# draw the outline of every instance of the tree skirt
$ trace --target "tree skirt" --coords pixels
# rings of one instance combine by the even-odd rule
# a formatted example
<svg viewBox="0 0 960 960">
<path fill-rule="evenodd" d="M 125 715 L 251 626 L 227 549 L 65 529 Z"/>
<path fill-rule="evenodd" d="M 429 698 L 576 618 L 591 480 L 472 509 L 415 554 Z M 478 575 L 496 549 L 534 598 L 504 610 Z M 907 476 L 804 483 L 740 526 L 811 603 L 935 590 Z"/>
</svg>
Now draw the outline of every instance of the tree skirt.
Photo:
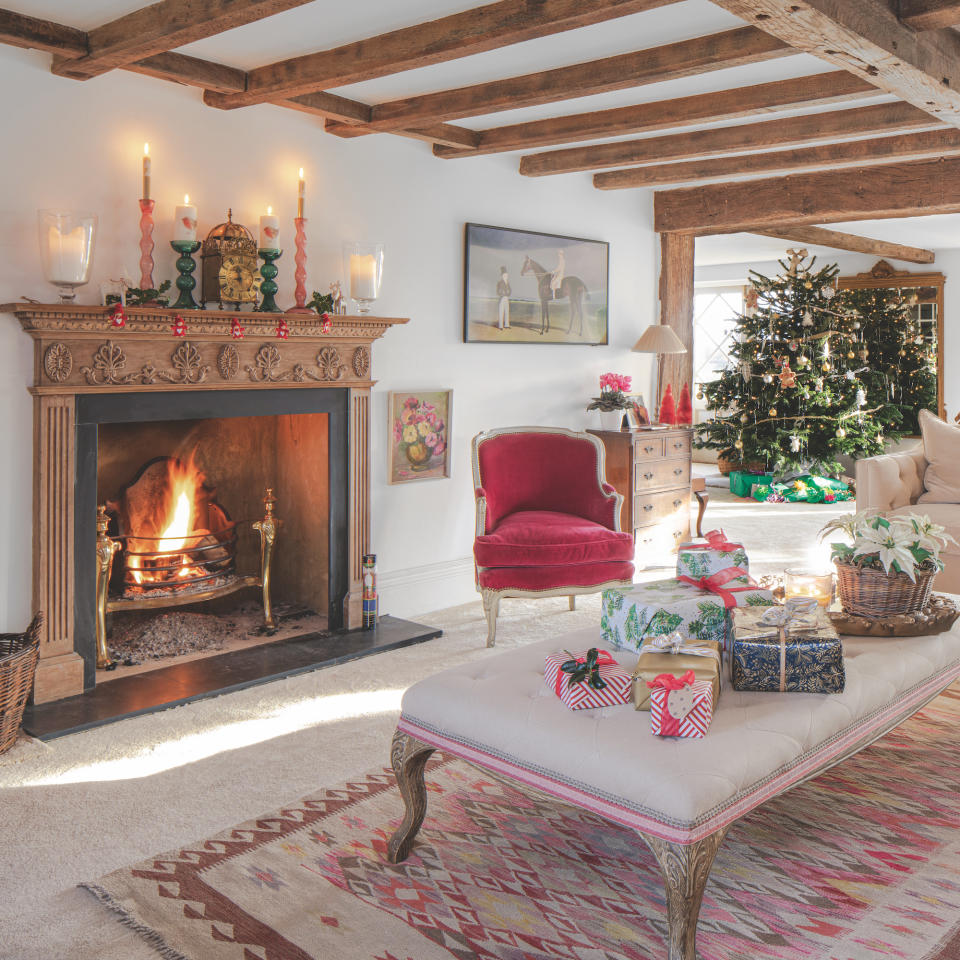
<svg viewBox="0 0 960 960">
<path fill-rule="evenodd" d="M 409 861 L 395 866 L 386 861 L 385 846 L 403 807 L 389 770 L 362 776 L 194 845 L 117 871 L 86 886 L 168 958 L 196 960 L 445 960 L 461 958 L 600 960 L 661 960 L 666 954 L 666 921 L 661 881 L 655 862 L 637 834 L 590 814 L 504 783 L 455 759 L 436 754 L 427 770 L 430 809 Z M 871 959 L 954 960 L 960 952 L 960 692 L 956 687 L 873 747 L 751 814 L 732 828 L 716 859 L 700 919 L 699 945 L 703 960 L 867 960 Z"/>
</svg>

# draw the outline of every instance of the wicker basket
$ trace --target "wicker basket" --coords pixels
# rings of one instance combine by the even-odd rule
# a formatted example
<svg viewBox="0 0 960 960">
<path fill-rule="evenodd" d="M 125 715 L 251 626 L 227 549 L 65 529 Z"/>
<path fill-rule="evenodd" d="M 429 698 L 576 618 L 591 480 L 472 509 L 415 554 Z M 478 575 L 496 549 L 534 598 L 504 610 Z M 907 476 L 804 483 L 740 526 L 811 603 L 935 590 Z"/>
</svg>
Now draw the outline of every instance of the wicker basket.
<svg viewBox="0 0 960 960">
<path fill-rule="evenodd" d="M 32 687 L 39 653 L 39 638 L 42 616 L 38 613 L 23 634 L 0 634 L 0 754 L 11 748 L 17 737 L 24 709 Z"/>
<path fill-rule="evenodd" d="M 719 471 L 722 476 L 728 476 L 733 470 L 741 470 L 747 472 L 760 473 L 765 472 L 765 463 L 761 461 L 753 461 L 745 463 L 739 459 L 729 458 L 720 453 L 717 459 L 717 464 Z"/>
<path fill-rule="evenodd" d="M 917 570 L 915 583 L 904 573 L 885 573 L 881 570 L 836 562 L 837 588 L 843 611 L 852 615 L 873 618 L 917 613 L 927 605 L 937 570 Z"/>
</svg>

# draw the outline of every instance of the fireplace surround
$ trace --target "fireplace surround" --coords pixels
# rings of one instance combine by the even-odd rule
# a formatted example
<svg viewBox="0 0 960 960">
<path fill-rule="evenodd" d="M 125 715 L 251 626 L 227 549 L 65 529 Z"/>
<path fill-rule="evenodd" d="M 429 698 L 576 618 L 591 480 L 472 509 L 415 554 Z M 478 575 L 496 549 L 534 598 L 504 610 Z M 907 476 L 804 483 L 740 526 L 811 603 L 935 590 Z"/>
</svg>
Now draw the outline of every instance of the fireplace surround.
<svg viewBox="0 0 960 960">
<path fill-rule="evenodd" d="M 190 311 L 186 338 L 171 335 L 174 311 L 150 307 L 128 308 L 125 328 L 116 329 L 105 308 L 68 305 L 8 304 L 0 310 L 14 314 L 34 342 L 34 469 L 33 606 L 46 614 L 33 699 L 40 703 L 80 693 L 94 684 L 96 623 L 97 457 L 99 432 L 124 424 L 259 417 L 295 418 L 299 415 L 326 415 L 329 452 L 327 481 L 329 534 L 324 591 L 330 628 L 356 628 L 361 624 L 361 561 L 369 549 L 369 428 L 372 342 L 407 319 L 336 315 L 327 334 L 318 318 L 289 321 L 289 340 L 276 339 L 280 314 L 244 314 L 245 340 L 231 337 L 230 314 L 213 311 Z M 289 532 L 280 529 L 278 551 Z"/>
</svg>

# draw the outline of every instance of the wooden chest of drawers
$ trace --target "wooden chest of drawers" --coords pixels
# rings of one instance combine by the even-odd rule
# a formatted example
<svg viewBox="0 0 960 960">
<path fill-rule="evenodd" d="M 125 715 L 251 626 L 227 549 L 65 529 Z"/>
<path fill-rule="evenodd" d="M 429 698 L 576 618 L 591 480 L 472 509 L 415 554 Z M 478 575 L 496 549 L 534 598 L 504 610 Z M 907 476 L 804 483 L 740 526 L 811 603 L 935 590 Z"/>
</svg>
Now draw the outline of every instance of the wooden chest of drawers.
<svg viewBox="0 0 960 960">
<path fill-rule="evenodd" d="M 621 529 L 634 533 L 638 553 L 654 550 L 672 550 L 690 535 L 691 465 L 691 446 L 692 430 L 688 428 L 672 428 L 665 431 L 615 431 L 589 430 L 604 443 L 606 463 L 606 479 L 624 498 L 621 519 Z"/>
</svg>

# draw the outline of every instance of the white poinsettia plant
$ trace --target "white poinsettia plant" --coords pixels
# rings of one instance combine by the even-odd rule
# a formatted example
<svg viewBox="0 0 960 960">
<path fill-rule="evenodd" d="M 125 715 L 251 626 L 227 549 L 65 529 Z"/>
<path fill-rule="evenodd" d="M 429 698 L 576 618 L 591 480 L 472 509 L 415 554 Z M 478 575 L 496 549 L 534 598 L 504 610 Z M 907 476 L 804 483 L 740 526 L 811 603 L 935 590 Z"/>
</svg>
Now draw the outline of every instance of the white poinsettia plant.
<svg viewBox="0 0 960 960">
<path fill-rule="evenodd" d="M 872 511 L 861 512 L 832 520 L 821 530 L 821 541 L 829 534 L 842 531 L 852 543 L 831 542 L 831 559 L 837 562 L 884 570 L 888 575 L 891 571 L 904 573 L 915 583 L 917 570 L 942 570 L 944 565 L 940 555 L 948 542 L 958 542 L 942 526 L 932 522 L 927 515 L 907 514 L 887 517 Z"/>
</svg>

